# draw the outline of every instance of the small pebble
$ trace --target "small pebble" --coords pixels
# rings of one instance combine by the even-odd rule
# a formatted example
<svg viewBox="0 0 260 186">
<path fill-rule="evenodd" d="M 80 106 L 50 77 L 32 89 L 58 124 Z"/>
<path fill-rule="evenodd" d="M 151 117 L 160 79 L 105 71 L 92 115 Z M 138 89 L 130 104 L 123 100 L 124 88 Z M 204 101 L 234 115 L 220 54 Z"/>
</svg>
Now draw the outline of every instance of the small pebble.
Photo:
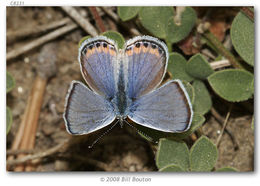
<svg viewBox="0 0 260 186">
<path fill-rule="evenodd" d="M 24 60 L 25 63 L 29 63 L 30 61 L 31 60 L 27 57 L 25 57 Z"/>
<path fill-rule="evenodd" d="M 18 93 L 22 94 L 23 93 L 23 89 L 20 85 L 17 89 L 18 91 Z"/>
<path fill-rule="evenodd" d="M 135 166 L 133 165 L 132 164 L 129 168 L 130 173 L 131 172 L 135 172 L 136 170 Z"/>
<path fill-rule="evenodd" d="M 56 171 L 64 171 L 68 170 L 68 162 L 60 160 L 56 160 L 55 163 L 55 165 L 54 166 Z"/>
</svg>

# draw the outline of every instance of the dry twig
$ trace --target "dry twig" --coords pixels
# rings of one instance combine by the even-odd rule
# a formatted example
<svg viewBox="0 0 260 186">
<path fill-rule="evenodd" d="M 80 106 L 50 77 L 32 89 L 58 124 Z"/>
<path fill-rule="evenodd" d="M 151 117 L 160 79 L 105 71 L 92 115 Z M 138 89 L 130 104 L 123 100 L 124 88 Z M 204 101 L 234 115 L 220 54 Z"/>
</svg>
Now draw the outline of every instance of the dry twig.
<svg viewBox="0 0 260 186">
<path fill-rule="evenodd" d="M 15 49 L 7 53 L 6 58 L 7 61 L 15 58 L 37 47 L 38 47 L 43 44 L 50 41 L 55 39 L 60 36 L 69 32 L 77 28 L 77 25 L 73 23 L 67 25 L 56 30 L 39 38 L 34 40 L 29 43 L 24 45 L 21 47 L 17 49 Z"/>
<path fill-rule="evenodd" d="M 219 39 L 214 36 L 210 31 L 206 31 L 204 32 L 203 33 L 203 34 L 208 41 L 215 46 L 219 53 L 225 57 L 225 58 L 229 60 L 229 61 L 233 67 L 243 69 L 243 67 L 240 63 L 230 51 L 226 49 L 223 45 L 219 40 Z"/>
<path fill-rule="evenodd" d="M 96 8 L 97 7 L 89 7 L 90 12 L 91 10 L 91 14 L 92 14 L 97 25 L 100 32 L 105 32 L 106 30 L 103 22 Z"/>
<path fill-rule="evenodd" d="M 223 122 L 224 124 L 225 120 L 212 106 L 211 111 L 211 113 L 213 116 L 221 126 L 222 128 L 223 126 Z M 230 137 L 234 145 L 234 148 L 235 150 L 239 148 L 237 141 L 236 141 L 234 136 L 231 131 L 229 131 L 226 127 L 224 130 Z"/>
<path fill-rule="evenodd" d="M 15 150 L 9 149 L 11 150 L 7 150 L 6 155 L 11 155 L 26 154 L 30 154 L 35 153 L 35 150 L 31 149 L 19 149 Z"/>
<path fill-rule="evenodd" d="M 26 124 L 23 134 L 23 137 L 19 148 L 22 149 L 32 149 L 34 145 L 35 134 L 36 132 L 38 119 L 40 114 L 40 111 L 44 93 L 45 87 L 47 82 L 46 80 L 39 77 L 36 77 L 31 93 L 31 101 L 28 102 L 29 108 L 29 114 L 24 117 Z M 13 170 L 18 171 L 23 171 L 24 168 L 23 165 L 17 167 Z M 17 158 L 21 158 L 24 154 L 20 154 Z"/>
<path fill-rule="evenodd" d="M 20 30 L 11 31 L 7 32 L 7 36 L 6 34 L 7 39 L 7 43 L 9 44 L 20 39 L 24 38 L 30 36 L 28 37 L 34 36 L 45 33 L 46 32 L 51 30 L 62 26 L 71 22 L 70 18 L 66 18 L 46 24 L 42 25 L 36 26 L 32 29 L 33 28 L 18 29 Z"/>
<path fill-rule="evenodd" d="M 26 122 L 23 132 L 21 142 L 18 148 L 24 150 L 33 149 L 34 147 L 36 131 L 37 131 L 38 121 L 42 104 L 44 93 L 48 78 L 54 75 L 56 71 L 56 50 L 57 46 L 52 43 L 45 45 L 42 49 L 38 57 L 37 73 L 37 77 L 35 79 L 28 101 L 26 108 L 26 113 L 21 124 L 21 127 Z M 15 171 L 24 171 L 24 165 L 20 165 L 14 168 Z M 29 171 L 34 168 L 31 166 L 26 166 L 26 170 Z M 20 158 L 24 156 L 24 154 L 21 154 L 17 157 Z"/>
<path fill-rule="evenodd" d="M 66 6 L 62 6 L 64 7 L 61 7 L 78 25 L 85 31 L 92 36 L 97 36 L 98 34 L 98 33 L 94 26 L 92 26 L 92 24 L 79 13 L 77 11 L 75 8 Z"/>
<path fill-rule="evenodd" d="M 49 149 L 45 151 L 37 153 L 32 155 L 28 155 L 23 157 L 19 159 L 13 160 L 8 160 L 7 162 L 7 166 L 12 166 L 22 164 L 32 160 L 42 158 L 53 155 L 54 154 L 58 152 L 67 145 L 69 144 L 70 139 L 67 139 L 65 140 L 61 143 L 56 146 Z"/>
<path fill-rule="evenodd" d="M 229 61 L 230 60 L 225 59 L 224 60 L 216 61 L 210 63 L 210 66 L 215 70 L 220 68 L 227 67 L 231 65 Z"/>
<path fill-rule="evenodd" d="M 29 112 L 30 107 L 29 106 L 31 102 L 31 94 L 28 98 L 27 104 L 26 107 L 25 112 L 22 118 L 22 121 L 19 127 L 18 132 L 15 136 L 14 140 L 12 144 L 11 149 L 12 150 L 14 151 L 19 149 L 19 145 L 20 146 L 24 131 L 26 124 L 26 118 L 28 118 Z M 7 160 L 13 160 L 14 158 L 14 156 L 8 156 Z M 9 167 L 6 168 L 9 169 Z"/>
<path fill-rule="evenodd" d="M 222 128 L 220 135 L 219 135 L 217 140 L 216 145 L 218 148 L 221 139 L 223 135 L 225 129 L 227 125 L 228 120 L 233 106 L 233 105 L 232 103 L 227 114 L 224 122 Z"/>
<path fill-rule="evenodd" d="M 248 16 L 251 20 L 252 21 L 254 22 L 254 12 L 251 8 L 250 10 L 250 7 L 242 7 L 241 10 L 244 14 Z"/>
</svg>

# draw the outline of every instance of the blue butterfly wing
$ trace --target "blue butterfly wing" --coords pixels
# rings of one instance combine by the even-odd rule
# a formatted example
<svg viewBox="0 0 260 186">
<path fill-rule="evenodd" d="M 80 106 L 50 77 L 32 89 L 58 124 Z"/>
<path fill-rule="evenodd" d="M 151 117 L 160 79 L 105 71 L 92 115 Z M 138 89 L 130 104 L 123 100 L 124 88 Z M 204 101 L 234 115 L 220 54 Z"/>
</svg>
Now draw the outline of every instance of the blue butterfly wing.
<svg viewBox="0 0 260 186">
<path fill-rule="evenodd" d="M 114 110 L 112 104 L 101 96 L 97 94 L 92 91 L 82 83 L 77 81 L 73 81 L 68 92 L 66 102 L 64 115 L 63 115 L 67 131 L 72 134 L 76 134 L 80 135 L 83 134 L 87 134 L 95 131 L 108 125 L 114 121 L 115 117 Z"/>
<path fill-rule="evenodd" d="M 168 82 L 159 88 L 145 95 L 134 101 L 130 108 L 130 112 L 128 117 L 135 122 L 146 127 L 166 132 L 183 132 L 189 129 L 192 120 L 193 114 L 191 103 L 188 95 L 182 83 L 178 80 L 173 80 Z"/>
<path fill-rule="evenodd" d="M 115 94 L 115 78 L 114 76 L 116 68 L 117 60 L 117 45 L 111 40 L 103 36 L 99 36 L 97 37 L 88 39 L 84 41 L 79 48 L 79 54 L 78 58 L 82 74 L 87 84 L 92 90 L 100 95 L 104 96 L 105 98 L 110 99 L 114 98 Z"/>
<path fill-rule="evenodd" d="M 164 43 L 155 38 L 148 36 L 138 36 L 127 42 L 125 46 L 125 64 L 127 64 L 126 71 L 127 76 L 126 79 L 126 91 L 128 98 L 132 99 L 136 99 L 141 96 L 155 89 L 161 82 L 165 74 L 167 66 L 168 60 L 168 55 L 167 48 Z"/>
</svg>

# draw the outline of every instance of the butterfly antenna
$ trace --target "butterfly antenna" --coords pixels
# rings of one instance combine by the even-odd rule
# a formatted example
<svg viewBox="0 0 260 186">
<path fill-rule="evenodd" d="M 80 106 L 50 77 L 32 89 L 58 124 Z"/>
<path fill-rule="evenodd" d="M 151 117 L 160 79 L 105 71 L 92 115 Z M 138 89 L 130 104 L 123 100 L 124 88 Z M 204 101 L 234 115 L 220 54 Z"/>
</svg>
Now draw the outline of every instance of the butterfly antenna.
<svg viewBox="0 0 260 186">
<path fill-rule="evenodd" d="M 128 121 L 124 120 L 124 122 L 126 122 L 129 126 L 133 128 L 138 132 L 145 136 L 146 137 L 151 141 L 155 143 L 158 143 L 158 141 L 156 141 L 151 137 L 145 133 L 141 131 L 134 126 L 129 123 Z"/>
<path fill-rule="evenodd" d="M 119 121 L 119 120 L 114 124 L 106 131 L 101 135 L 89 146 L 88 147 L 88 148 L 92 148 L 100 139 L 113 129 Z"/>
</svg>

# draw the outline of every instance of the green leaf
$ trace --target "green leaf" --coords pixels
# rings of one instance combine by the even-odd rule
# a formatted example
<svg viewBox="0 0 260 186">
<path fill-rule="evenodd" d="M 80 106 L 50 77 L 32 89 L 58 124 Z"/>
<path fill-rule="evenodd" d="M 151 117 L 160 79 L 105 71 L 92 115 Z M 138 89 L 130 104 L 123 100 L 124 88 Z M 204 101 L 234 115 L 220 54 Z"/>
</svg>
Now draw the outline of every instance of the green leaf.
<svg viewBox="0 0 260 186">
<path fill-rule="evenodd" d="M 254 116 L 253 114 L 251 123 L 251 127 L 254 131 Z"/>
<path fill-rule="evenodd" d="M 202 172 L 207 172 L 212 170 L 216 163 L 218 155 L 218 152 L 216 146 L 205 136 L 203 136 L 199 138 L 192 147 L 190 151 L 190 165 L 191 171 Z"/>
<path fill-rule="evenodd" d="M 220 168 L 215 171 L 217 172 L 238 172 L 238 170 L 232 167 L 222 167 L 224 168 Z"/>
<path fill-rule="evenodd" d="M 173 164 L 169 164 L 171 165 L 168 165 L 158 170 L 161 172 L 185 172 L 182 168 L 177 165 Z"/>
<path fill-rule="evenodd" d="M 7 123 L 6 130 L 6 134 L 8 134 L 11 128 L 12 124 L 12 114 L 11 110 L 7 105 L 6 110 L 6 125 Z"/>
<path fill-rule="evenodd" d="M 15 86 L 15 81 L 12 75 L 8 72 L 6 74 L 6 93 L 10 92 Z"/>
<path fill-rule="evenodd" d="M 197 18 L 196 13 L 193 8 L 189 7 L 176 7 L 176 15 L 169 18 L 168 20 L 168 24 L 166 30 L 167 39 L 171 42 L 174 43 L 178 42 L 186 37 L 190 32 L 195 24 Z M 180 12 L 177 11 L 179 10 Z"/>
<path fill-rule="evenodd" d="M 83 42 L 88 39 L 92 37 L 90 36 L 89 35 L 84 37 L 79 41 L 78 46 L 79 48 Z"/>
<path fill-rule="evenodd" d="M 201 127 L 205 120 L 204 116 L 203 116 L 198 113 L 194 112 L 192 122 L 189 130 L 183 133 L 177 133 L 170 135 L 173 137 L 179 139 L 184 139 L 191 135 L 194 132 L 200 127 Z"/>
<path fill-rule="evenodd" d="M 136 125 L 136 127 L 139 131 L 138 132 L 139 135 L 145 139 L 151 142 L 158 142 L 160 138 L 164 138 L 168 137 L 173 133 L 169 133 L 156 130 L 146 127 L 140 125 Z"/>
<path fill-rule="evenodd" d="M 161 38 L 166 38 L 166 29 L 168 22 L 169 17 L 173 16 L 174 14 L 174 9 L 171 7 L 142 7 L 139 13 L 139 18 L 144 28 L 145 28 L 151 33 L 155 36 Z"/>
<path fill-rule="evenodd" d="M 182 141 L 176 141 L 163 138 L 165 139 L 160 139 L 158 149 L 156 156 L 156 164 L 159 169 L 163 168 L 168 165 L 174 164 L 178 166 L 182 169 L 186 171 L 189 167 L 189 150 L 186 144 Z"/>
<path fill-rule="evenodd" d="M 231 39 L 235 49 L 238 53 L 249 65 L 254 66 L 254 42 L 255 38 L 254 29 L 254 22 L 250 20 L 247 16 L 240 12 L 237 15 L 234 19 L 231 26 Z"/>
<path fill-rule="evenodd" d="M 190 59 L 187 64 L 186 69 L 187 73 L 196 78 L 203 80 L 207 78 L 207 77 L 213 73 L 214 73 L 214 71 L 209 64 L 204 58 L 201 54 L 197 54 L 190 58 Z"/>
<path fill-rule="evenodd" d="M 120 50 L 121 49 L 122 49 L 124 45 L 125 41 L 123 36 L 119 33 L 115 31 L 108 31 L 101 34 L 109 38 L 110 39 L 111 39 L 117 42 L 117 44 Z"/>
<path fill-rule="evenodd" d="M 119 16 L 122 21 L 126 21 L 131 19 L 135 17 L 138 13 L 141 7 L 136 6 L 130 7 L 132 6 L 121 6 L 123 7 L 118 7 L 117 10 L 117 12 Z"/>
<path fill-rule="evenodd" d="M 189 96 L 190 100 L 192 104 L 193 105 L 195 98 L 195 92 L 193 86 L 188 82 L 184 80 L 182 82 Z"/>
<path fill-rule="evenodd" d="M 171 79 L 177 79 L 184 80 L 189 82 L 193 80 L 194 78 L 187 73 L 186 70 L 187 61 L 186 60 L 181 54 L 174 52 L 172 53 L 170 53 L 169 57 L 168 68 L 167 68 L 168 70 L 171 74 L 173 78 Z"/>
<path fill-rule="evenodd" d="M 212 106 L 212 102 L 211 97 L 207 89 L 207 88 L 203 82 L 199 80 L 194 80 L 193 84 L 192 84 L 194 89 L 195 95 L 195 99 L 193 107 L 195 112 L 197 112 L 203 115 L 209 111 L 210 110 Z"/>
<path fill-rule="evenodd" d="M 252 96 L 254 92 L 252 88 L 252 84 L 254 80 L 254 75 L 249 72 L 244 70 L 236 69 L 227 69 L 229 70 L 224 70 L 216 72 L 209 76 L 208 79 L 209 83 L 215 92 L 221 97 L 227 100 L 227 101 L 236 102 L 243 101 L 248 99 Z"/>
</svg>

